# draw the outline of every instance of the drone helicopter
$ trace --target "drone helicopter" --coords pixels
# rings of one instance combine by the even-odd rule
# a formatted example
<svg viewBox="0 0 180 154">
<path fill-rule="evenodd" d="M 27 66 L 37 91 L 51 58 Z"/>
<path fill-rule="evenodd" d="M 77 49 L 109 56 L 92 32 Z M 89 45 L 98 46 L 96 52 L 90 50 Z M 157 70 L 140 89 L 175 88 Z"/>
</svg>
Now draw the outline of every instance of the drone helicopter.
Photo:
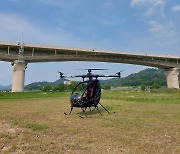
<svg viewBox="0 0 180 154">
<path fill-rule="evenodd" d="M 59 72 L 60 76 L 60 78 L 75 78 L 79 77 L 83 79 L 83 81 L 78 83 L 74 88 L 71 93 L 70 98 L 70 104 L 71 106 L 69 114 L 70 115 L 74 107 L 78 108 L 82 108 L 81 109 L 84 113 L 88 107 L 91 112 L 91 107 L 94 107 L 93 112 L 95 109 L 102 115 L 98 108 L 98 105 L 101 105 L 104 110 L 108 112 L 110 115 L 110 112 L 100 103 L 101 95 L 101 87 L 100 82 L 98 79 L 98 78 L 103 77 L 116 77 L 120 78 L 121 76 L 121 72 L 119 72 L 114 75 L 104 75 L 92 74 L 92 70 L 107 70 L 105 69 L 84 69 L 88 71 L 87 74 L 83 75 L 78 75 L 67 77 L 69 76 L 63 76 L 65 75 L 61 72 Z M 64 112 L 65 115 L 69 115 L 68 114 Z M 88 78 L 87 79 L 87 80 L 84 79 Z M 81 93 L 80 91 L 81 89 Z"/>
</svg>

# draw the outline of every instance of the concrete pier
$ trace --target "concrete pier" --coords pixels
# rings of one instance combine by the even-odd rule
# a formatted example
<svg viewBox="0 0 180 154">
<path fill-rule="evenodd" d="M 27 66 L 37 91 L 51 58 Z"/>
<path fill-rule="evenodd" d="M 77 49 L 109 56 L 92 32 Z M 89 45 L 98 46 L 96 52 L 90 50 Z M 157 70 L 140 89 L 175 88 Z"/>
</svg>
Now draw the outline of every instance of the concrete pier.
<svg viewBox="0 0 180 154">
<path fill-rule="evenodd" d="M 165 73 L 167 81 L 167 88 L 172 88 L 179 89 L 179 82 L 178 78 L 179 72 L 179 68 L 172 68 L 170 69 L 165 69 Z"/>
<path fill-rule="evenodd" d="M 15 60 L 12 64 L 13 68 L 13 75 L 12 88 L 12 92 L 22 92 L 24 91 L 24 87 L 25 73 L 26 67 L 27 65 L 28 64 L 23 61 L 16 60 L 16 62 Z"/>
</svg>

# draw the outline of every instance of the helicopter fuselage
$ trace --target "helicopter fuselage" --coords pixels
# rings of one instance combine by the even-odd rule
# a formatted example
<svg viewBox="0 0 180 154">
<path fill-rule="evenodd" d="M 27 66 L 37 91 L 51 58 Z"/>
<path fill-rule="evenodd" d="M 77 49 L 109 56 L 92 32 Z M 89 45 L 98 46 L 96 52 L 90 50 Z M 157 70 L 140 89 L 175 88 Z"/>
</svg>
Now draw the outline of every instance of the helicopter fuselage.
<svg viewBox="0 0 180 154">
<path fill-rule="evenodd" d="M 81 82 L 76 85 L 71 94 L 70 99 L 71 107 L 77 107 L 81 108 L 86 107 L 97 106 L 98 102 L 99 103 L 101 95 L 101 87 L 99 81 L 100 80 L 95 79 L 94 80 L 90 80 Z M 79 91 L 82 90 L 81 92 Z"/>
</svg>

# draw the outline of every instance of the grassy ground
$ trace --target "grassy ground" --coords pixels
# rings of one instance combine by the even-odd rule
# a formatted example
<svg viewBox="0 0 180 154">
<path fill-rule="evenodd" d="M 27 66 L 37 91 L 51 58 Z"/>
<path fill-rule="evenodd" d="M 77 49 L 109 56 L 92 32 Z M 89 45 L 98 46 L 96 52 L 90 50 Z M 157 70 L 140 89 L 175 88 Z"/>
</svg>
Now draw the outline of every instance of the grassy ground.
<svg viewBox="0 0 180 154">
<path fill-rule="evenodd" d="M 100 109 L 103 115 L 102 117 L 96 112 L 87 112 L 87 118 L 82 119 L 78 116 L 82 114 L 79 109 L 74 109 L 71 116 L 64 116 L 64 111 L 69 111 L 69 93 L 0 93 L 0 153 L 67 153 L 151 153 L 180 153 L 180 91 L 141 92 L 137 91 L 103 91 L 101 102 L 111 113 L 109 116 L 101 107 Z"/>
</svg>

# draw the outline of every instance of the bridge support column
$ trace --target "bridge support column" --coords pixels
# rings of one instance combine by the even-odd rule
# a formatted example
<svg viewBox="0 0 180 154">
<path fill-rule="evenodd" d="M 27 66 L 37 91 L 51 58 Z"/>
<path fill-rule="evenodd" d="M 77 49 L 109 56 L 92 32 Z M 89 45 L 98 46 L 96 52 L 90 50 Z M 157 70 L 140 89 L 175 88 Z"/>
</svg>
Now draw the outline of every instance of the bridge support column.
<svg viewBox="0 0 180 154">
<path fill-rule="evenodd" d="M 23 92 L 24 90 L 24 86 L 25 74 L 25 70 L 27 65 L 28 64 L 23 61 L 16 60 L 16 62 L 15 60 L 12 64 L 13 68 L 13 75 L 12 88 L 12 92 Z"/>
<path fill-rule="evenodd" d="M 165 69 L 165 73 L 167 81 L 167 88 L 172 88 L 179 89 L 179 79 L 178 81 L 179 69 L 177 68 L 172 68 L 170 69 Z"/>
</svg>

